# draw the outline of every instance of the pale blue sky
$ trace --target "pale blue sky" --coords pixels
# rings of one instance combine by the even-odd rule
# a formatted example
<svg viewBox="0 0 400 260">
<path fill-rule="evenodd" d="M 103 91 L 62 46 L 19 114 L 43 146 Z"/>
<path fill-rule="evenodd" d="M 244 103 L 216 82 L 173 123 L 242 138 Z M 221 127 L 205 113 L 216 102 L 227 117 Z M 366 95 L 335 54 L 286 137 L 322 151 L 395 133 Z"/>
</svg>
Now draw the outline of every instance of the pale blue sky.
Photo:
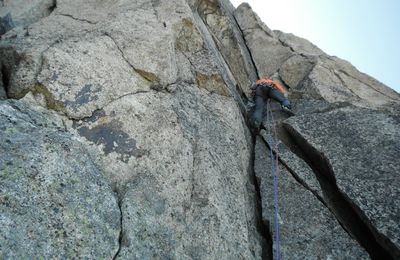
<svg viewBox="0 0 400 260">
<path fill-rule="evenodd" d="M 269 28 L 294 34 L 307 39 L 316 45 L 329 55 L 333 55 L 351 62 L 359 70 L 375 78 L 400 93 L 400 0 L 277 0 L 273 1 L 267 0 L 230 0 L 235 7 L 244 2 L 248 2 L 252 8 L 256 12 Z"/>
</svg>

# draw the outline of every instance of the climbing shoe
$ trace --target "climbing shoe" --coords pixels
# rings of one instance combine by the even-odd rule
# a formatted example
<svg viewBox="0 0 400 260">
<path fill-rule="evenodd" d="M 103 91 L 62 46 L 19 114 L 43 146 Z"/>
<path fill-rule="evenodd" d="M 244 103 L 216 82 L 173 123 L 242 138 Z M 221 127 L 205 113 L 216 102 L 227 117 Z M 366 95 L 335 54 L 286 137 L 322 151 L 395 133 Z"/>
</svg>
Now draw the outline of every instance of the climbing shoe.
<svg viewBox="0 0 400 260">
<path fill-rule="evenodd" d="M 255 120 L 252 122 L 253 130 L 253 134 L 257 135 L 260 131 L 261 127 L 261 122 L 257 121 L 259 120 Z"/>
<path fill-rule="evenodd" d="M 288 106 L 282 105 L 281 107 L 284 112 L 292 116 L 296 115 L 292 112 L 290 104 Z"/>
</svg>

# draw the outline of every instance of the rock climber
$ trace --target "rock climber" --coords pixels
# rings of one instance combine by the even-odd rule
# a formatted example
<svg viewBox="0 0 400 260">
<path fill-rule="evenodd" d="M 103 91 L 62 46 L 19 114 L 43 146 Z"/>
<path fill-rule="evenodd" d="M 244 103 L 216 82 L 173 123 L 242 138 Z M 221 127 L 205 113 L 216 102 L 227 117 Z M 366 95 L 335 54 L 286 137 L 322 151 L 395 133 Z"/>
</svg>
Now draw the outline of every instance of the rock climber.
<svg viewBox="0 0 400 260">
<path fill-rule="evenodd" d="M 262 122 L 264 107 L 265 103 L 269 97 L 277 101 L 281 104 L 282 109 L 286 111 L 290 111 L 291 105 L 289 101 L 286 96 L 286 91 L 281 85 L 274 81 L 270 79 L 258 79 L 251 87 L 252 91 L 253 101 L 255 104 L 254 112 L 252 116 L 252 123 L 256 130 L 259 130 Z"/>
</svg>

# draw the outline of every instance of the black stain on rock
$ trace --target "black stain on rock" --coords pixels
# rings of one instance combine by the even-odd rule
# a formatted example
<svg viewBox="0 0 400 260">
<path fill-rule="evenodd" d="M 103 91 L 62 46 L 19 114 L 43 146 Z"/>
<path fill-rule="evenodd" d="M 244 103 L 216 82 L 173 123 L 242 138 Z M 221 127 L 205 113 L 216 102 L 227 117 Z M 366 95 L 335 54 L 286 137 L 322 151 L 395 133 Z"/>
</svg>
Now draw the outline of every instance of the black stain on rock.
<svg viewBox="0 0 400 260">
<path fill-rule="evenodd" d="M 52 4 L 49 8 L 48 6 L 48 15 L 50 15 L 55 9 L 56 7 L 57 9 L 57 0 L 53 0 Z"/>
<path fill-rule="evenodd" d="M 130 137 L 128 134 L 121 130 L 122 128 L 122 123 L 116 120 L 112 120 L 111 122 L 104 124 L 100 124 L 93 127 L 83 126 L 79 126 L 79 123 L 75 123 L 74 126 L 78 130 L 79 134 L 89 140 L 98 145 L 103 145 L 103 150 L 106 155 L 115 152 L 119 154 L 118 159 L 126 163 L 128 162 L 130 157 L 134 157 L 139 158 L 149 153 L 147 150 L 139 149 L 136 144 L 136 140 Z M 95 121 L 95 118 L 100 118 L 103 112 L 105 111 L 99 110 L 95 116 L 94 114 L 94 118 L 86 119 L 87 122 L 91 121 Z"/>
<path fill-rule="evenodd" d="M 79 108 L 82 105 L 89 103 L 89 102 L 98 100 L 98 96 L 95 94 L 102 91 L 102 86 L 100 85 L 96 85 L 95 87 L 91 84 L 85 84 L 83 88 L 75 95 L 75 100 L 73 101 L 65 101 L 66 105 L 75 109 Z"/>
<path fill-rule="evenodd" d="M 5 66 L 1 66 L 1 63 L 0 65 L 1 69 L 0 70 L 1 79 L 0 79 L 2 82 L 2 87 L 4 88 L 4 92 L 6 95 L 8 94 L 9 86 L 10 75 Z"/>
<path fill-rule="evenodd" d="M 97 95 L 92 95 L 101 91 L 102 88 L 99 84 L 94 90 L 92 84 L 85 84 L 85 85 L 75 96 L 76 99 L 75 103 L 80 105 L 85 104 L 91 101 L 96 100 L 98 99 Z"/>
</svg>

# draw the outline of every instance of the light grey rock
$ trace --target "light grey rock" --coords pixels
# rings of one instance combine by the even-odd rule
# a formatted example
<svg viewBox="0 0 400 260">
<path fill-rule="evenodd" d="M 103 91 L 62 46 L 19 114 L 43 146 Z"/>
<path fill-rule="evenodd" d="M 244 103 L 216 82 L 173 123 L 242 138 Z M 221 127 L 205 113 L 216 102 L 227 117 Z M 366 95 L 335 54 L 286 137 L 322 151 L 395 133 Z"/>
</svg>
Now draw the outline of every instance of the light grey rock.
<svg viewBox="0 0 400 260">
<path fill-rule="evenodd" d="M 291 174 L 306 188 L 312 192 L 321 199 L 323 195 L 319 182 L 310 166 L 302 159 L 295 154 L 281 141 L 277 142 L 271 133 L 269 133 L 265 130 L 261 130 L 260 135 L 266 144 L 267 143 L 279 156 L 280 161 Z"/>
<path fill-rule="evenodd" d="M 282 44 L 290 48 L 295 52 L 301 55 L 312 56 L 317 56 L 325 54 L 323 51 L 313 44 L 307 40 L 303 38 L 297 36 L 291 33 L 285 33 L 281 31 L 277 30 L 273 30 L 274 34 L 278 37 Z"/>
<path fill-rule="evenodd" d="M 315 59 L 310 57 L 305 57 L 301 55 L 294 55 L 283 63 L 279 70 L 279 74 L 283 82 L 292 89 L 296 89 L 309 74 L 313 68 L 315 63 Z"/>
<path fill-rule="evenodd" d="M 353 106 L 350 103 L 346 102 L 330 103 L 324 100 L 319 100 L 311 99 L 302 98 L 294 100 L 293 105 L 292 111 L 298 116 L 305 114 L 319 113 L 323 113 L 331 111 L 340 108 L 349 106 Z M 292 96 L 297 94 L 292 93 Z"/>
<path fill-rule="evenodd" d="M 87 39 L 83 39 L 71 38 L 55 46 L 48 49 L 43 55 L 43 68 L 38 77 L 38 83 L 42 85 L 42 88 L 51 93 L 53 99 L 57 101 L 60 107 L 56 108 L 64 111 L 71 118 L 79 118 L 91 116 L 93 111 L 103 107 L 119 97 L 129 94 L 148 91 L 150 90 L 150 82 L 135 71 L 129 63 L 124 58 L 123 53 L 121 53 L 112 38 L 105 35 L 97 37 L 93 36 Z"/>
<path fill-rule="evenodd" d="M 223 58 L 217 49 L 210 33 L 198 14 L 194 11 L 192 20 L 182 19 L 184 30 L 181 30 L 176 39 L 175 46 L 177 54 L 182 54 L 190 64 L 189 68 L 191 72 L 191 77 L 192 79 L 187 82 L 195 82 L 201 88 L 205 89 L 211 93 L 216 93 L 223 96 L 233 96 L 240 104 L 240 100 L 235 90 L 236 83 L 233 76 Z M 189 48 L 196 37 L 198 42 L 202 44 L 193 49 Z"/>
<path fill-rule="evenodd" d="M 0 7 L 0 36 L 16 26 L 20 26 L 24 27 L 36 22 L 41 19 L 49 15 L 53 10 L 55 8 L 56 2 L 55 0 L 33 0 L 29 1 L 19 0 L 2 0 Z"/>
<path fill-rule="evenodd" d="M 288 119 L 285 124 L 296 140 L 302 143 L 303 148 L 313 152 L 314 161 L 328 170 L 323 172 L 331 181 L 336 183 L 339 190 L 349 201 L 353 206 L 356 212 L 372 231 L 376 241 L 391 254 L 393 258 L 399 258 L 399 236 L 400 232 L 399 219 L 400 213 L 398 199 L 400 195 L 399 183 L 400 171 L 398 161 L 400 135 L 398 130 L 400 122 L 398 115 L 357 108 L 347 107 L 324 113 L 316 113 Z"/>
<path fill-rule="evenodd" d="M 2 155 L 0 159 L 0 256 L 5 259 L 12 258 L 26 259 L 31 258 L 74 258 L 78 257 L 93 258 L 112 258 L 119 249 L 118 240 L 120 230 L 120 213 L 114 193 L 102 174 L 95 166 L 84 147 L 69 134 L 65 132 L 60 119 L 48 112 L 41 112 L 21 102 L 9 101 L 0 101 L 0 151 Z"/>
<path fill-rule="evenodd" d="M 51 15 L 30 26 L 28 33 L 24 30 L 13 30 L 3 36 L 0 42 L 0 61 L 2 65 L 9 73 L 9 89 L 8 93 L 11 98 L 22 98 L 28 91 L 33 90 L 36 86 L 38 74 L 41 72 L 44 52 L 51 47 L 54 47 L 65 39 L 73 37 L 78 39 L 93 29 L 93 25 L 72 19 L 71 17 L 55 15 Z"/>
<path fill-rule="evenodd" d="M 97 188 L 96 199 L 101 200 L 104 193 L 110 206 L 112 194 L 104 177 L 118 194 L 122 217 L 115 215 L 116 223 L 123 222 L 118 246 L 119 225 L 113 232 L 113 240 L 103 240 L 108 245 L 91 244 L 85 252 L 94 252 L 103 247 L 102 255 L 82 253 L 86 258 L 111 258 L 116 254 L 123 259 L 176 258 L 261 259 L 269 248 L 260 234 L 256 204 L 257 197 L 252 181 L 252 140 L 244 121 L 244 100 L 249 97 L 248 84 L 257 78 L 253 60 L 260 77 L 272 77 L 288 88 L 296 118 L 291 120 L 302 120 L 308 117 L 317 117 L 352 104 L 377 109 L 398 111 L 398 94 L 338 58 L 327 56 L 309 42 L 293 35 L 271 30 L 245 4 L 236 10 L 227 0 L 171 0 L 107 1 L 101 0 L 77 1 L 60 0 L 50 15 L 31 24 L 27 29 L 17 27 L 3 35 L 0 44 L 1 71 L 6 72 L 8 96 L 37 102 L 47 109 L 54 110 L 63 116 L 53 117 L 42 111 L 50 119 L 41 119 L 34 122 L 57 122 L 53 128 L 48 124 L 36 126 L 38 139 L 26 137 L 27 142 L 41 143 L 31 153 L 40 158 L 46 156 L 52 160 L 42 162 L 46 167 L 58 159 L 62 168 L 53 175 L 73 167 L 65 160 L 71 156 L 92 175 L 71 175 L 70 179 L 83 178 L 82 184 L 98 175 L 104 186 Z M 293 211 L 285 213 L 293 225 L 283 227 L 300 236 L 288 239 L 296 253 L 305 257 L 312 249 L 322 257 L 366 257 L 365 253 L 346 234 L 318 198 L 325 201 L 326 191 L 319 186 L 316 176 L 308 165 L 291 151 L 296 151 L 280 123 L 290 116 L 281 111 L 276 102 L 272 106 L 281 140 L 281 160 L 295 177 L 285 172 L 282 186 L 290 191 L 281 198 L 291 205 L 307 205 L 313 209 L 290 207 Z M 47 134 L 70 140 L 74 156 L 58 151 L 43 151 Z M 264 185 L 272 180 L 262 177 L 263 220 L 271 220 L 271 205 L 266 203 L 265 197 L 271 190 Z M 43 243 L 56 244 L 64 241 L 49 236 Z M 96 222 L 107 231 L 114 222 Z M 268 160 L 257 157 L 257 167 L 264 167 Z M 25 223 L 37 223 L 34 215 L 28 215 Z M 81 201 L 88 197 L 84 186 L 81 190 Z M 371 229 L 385 229 L 371 221 Z M 10 250 L 11 257 L 23 258 L 27 255 L 13 255 L 15 250 Z M 111 211 L 117 210 L 113 196 L 113 205 L 107 208 Z M 303 234 L 317 242 L 308 244 Z M 318 224 L 309 227 L 304 218 Z M 43 241 L 34 237 L 29 245 Z M 301 230 L 295 226 L 297 220 L 302 225 Z M 32 118 L 38 113 L 25 112 Z M 265 117 L 264 127 L 271 127 Z M 319 242 L 315 235 L 322 235 Z M 86 229 L 74 226 L 78 230 Z"/>
<path fill-rule="evenodd" d="M 393 90 L 372 78 L 360 72 L 348 62 L 333 57 L 321 56 L 314 67 L 301 85 L 300 88 L 304 91 L 314 93 L 314 97 L 318 95 L 323 99 L 329 102 L 348 102 L 358 106 L 374 108 L 377 109 L 382 108 L 386 108 L 390 109 L 394 104 L 400 104 L 400 95 Z"/>
<path fill-rule="evenodd" d="M 368 255 L 343 229 L 327 208 L 309 191 L 296 181 L 288 171 L 281 165 L 279 165 L 278 182 L 278 200 L 279 214 L 278 216 L 281 250 L 280 254 L 283 259 L 367 259 Z M 277 243 L 274 218 L 275 213 L 274 208 L 274 184 L 271 166 L 270 152 L 265 145 L 259 136 L 256 141 L 255 156 L 255 170 L 260 187 L 263 221 L 269 225 L 274 245 L 274 259 L 277 253 L 276 248 Z"/>
<path fill-rule="evenodd" d="M 158 20 L 153 7 L 151 1 L 138 1 L 132 2 L 124 1 L 118 4 L 101 1 L 84 2 L 86 6 L 93 5 L 97 8 L 83 8 L 76 2 L 60 1 L 58 8 L 52 15 L 33 25 L 29 30 L 29 35 L 9 35 L 9 39 L 3 43 L 2 53 L 16 53 L 8 66 L 12 72 L 10 79 L 10 95 L 16 97 L 22 97 L 26 92 L 35 88 L 36 78 L 41 72 L 43 63 L 48 50 L 50 55 L 59 47 L 79 50 L 86 47 L 91 47 L 93 52 L 101 54 L 103 45 L 97 46 L 93 39 L 107 36 L 115 42 L 114 53 L 119 51 L 125 60 L 124 62 L 130 66 L 133 73 L 139 74 L 150 82 L 156 84 L 160 83 L 167 84 L 176 81 L 177 67 L 174 55 L 174 40 L 171 30 L 164 27 L 163 22 Z M 76 62 L 77 57 L 75 52 L 75 56 L 70 57 L 70 62 Z M 86 46 L 83 39 L 90 39 Z M 109 70 L 109 73 L 119 74 L 115 71 Z M 62 44 L 65 39 L 69 44 Z M 148 23 L 147 27 L 141 26 Z M 44 87 L 49 90 L 49 85 Z M 103 60 L 100 64 L 105 64 Z M 90 42 L 94 45 L 89 46 Z M 80 64 L 83 66 L 88 64 Z"/>
<path fill-rule="evenodd" d="M 227 96 L 232 94 L 226 85 L 227 77 L 225 72 L 221 73 L 222 63 L 215 57 L 220 53 L 215 53 L 209 45 L 212 40 L 205 39 L 188 5 L 184 1 L 164 2 L 138 1 L 134 2 L 125 1 L 117 5 L 108 6 L 100 4 L 97 11 L 99 16 L 106 14 L 109 19 L 101 22 L 87 22 L 85 17 L 86 13 L 80 14 L 80 9 L 76 7 L 76 15 L 63 15 L 63 6 L 58 7 L 57 11 L 37 25 L 30 29 L 30 37 L 16 37 L 20 40 L 10 39 L 10 44 L 15 43 L 19 46 L 14 64 L 7 65 L 12 72 L 11 77 L 10 92 L 11 96 L 21 97 L 29 90 L 34 88 L 37 75 L 42 75 L 40 71 L 48 69 L 41 64 L 46 63 L 47 56 L 54 55 L 54 50 L 69 47 L 64 51 L 79 50 L 83 47 L 92 47 L 94 53 L 105 51 L 101 45 L 97 46 L 93 39 L 100 39 L 107 36 L 115 43 L 113 53 L 119 51 L 126 64 L 130 66 L 133 74 L 139 75 L 148 81 L 149 85 L 157 89 L 162 89 L 180 80 L 197 83 L 201 87 L 213 92 Z M 92 46 L 83 46 L 87 38 Z M 77 53 L 73 53 L 75 59 L 70 62 L 82 59 L 77 57 Z M 48 91 L 51 87 L 47 84 L 43 84 Z M 39 83 L 46 80 L 39 76 Z M 56 31 L 57 26 L 61 29 L 62 33 Z M 119 72 L 110 70 L 111 75 Z M 9 50 L 5 44 L 3 51 Z M 39 29 L 50 27 L 47 31 Z M 231 84 L 231 88 L 235 89 L 235 84 Z M 87 75 L 81 75 L 78 77 L 87 77 Z M 81 74 L 88 73 L 83 70 Z M 69 21 L 71 25 L 63 21 Z M 72 6 L 67 10 L 71 11 Z M 75 16 L 80 16 L 78 20 Z M 83 27 L 78 29 L 79 25 Z M 59 63 L 63 62 L 62 58 Z"/>
<path fill-rule="evenodd" d="M 263 239 L 258 233 L 256 225 L 255 189 L 251 181 L 250 133 L 245 126 L 243 116 L 232 91 L 236 86 L 235 81 L 203 22 L 185 0 L 163 1 L 85 1 L 58 1 L 57 8 L 51 15 L 32 25 L 27 36 L 19 32 L 8 32 L 2 45 L 1 52 L 13 57 L 10 62 L 2 61 L 10 70 L 12 96 L 23 96 L 28 91 L 48 108 L 63 114 L 67 129 L 85 144 L 97 166 L 118 193 L 122 212 L 122 230 L 120 258 L 166 257 L 179 258 L 188 256 L 194 258 L 261 258 Z"/>
<path fill-rule="evenodd" d="M 157 1 L 142 0 L 138 1 L 123 1 L 116 6 L 115 18 L 109 21 L 107 19 L 103 20 L 105 28 L 104 29 L 114 40 L 124 54 L 125 58 L 131 65 L 151 82 L 160 83 L 164 85 L 170 84 L 176 81 L 178 71 L 175 57 L 174 34 L 174 24 L 185 18 L 190 10 L 188 6 L 186 10 L 180 10 L 177 6 L 177 10 L 170 11 L 170 19 L 163 21 L 158 12 L 158 6 L 163 1 Z M 174 1 L 166 5 L 172 6 L 183 1 Z M 177 12 L 183 12 L 181 19 L 177 19 L 179 16 Z"/>
<path fill-rule="evenodd" d="M 176 85 L 173 94 L 152 92 L 129 95 L 111 103 L 92 117 L 75 122 L 73 126 L 86 141 L 91 151 L 97 152 L 100 164 L 122 195 L 123 228 L 124 234 L 120 256 L 124 258 L 141 258 L 154 257 L 177 258 L 181 257 L 196 258 L 212 257 L 233 258 L 259 258 L 261 254 L 261 239 L 252 223 L 255 223 L 254 193 L 249 174 L 250 163 L 249 136 L 243 124 L 240 113 L 234 101 L 230 98 L 214 94 L 210 96 L 207 91 L 194 85 Z"/>
<path fill-rule="evenodd" d="M 55 10 L 55 14 L 60 15 L 67 16 L 72 18 L 78 21 L 94 24 L 99 23 L 106 21 L 109 15 L 115 15 L 119 7 L 127 1 L 120 1 L 117 3 L 111 1 L 93 0 L 82 1 L 76 0 L 57 0 L 57 9 Z"/>
<path fill-rule="evenodd" d="M 258 72 L 258 76 L 261 78 L 268 77 L 272 77 L 279 69 L 286 60 L 294 54 L 289 47 L 284 47 L 272 30 L 269 29 L 252 10 L 250 6 L 246 3 L 243 3 L 236 9 L 235 14 L 236 19 L 244 35 L 245 40 L 250 52 Z"/>
<path fill-rule="evenodd" d="M 239 86 L 239 89 L 245 94 L 247 98 L 250 98 L 251 91 L 250 88 L 251 84 L 257 80 L 256 70 L 253 64 L 248 50 L 245 44 L 242 33 L 236 22 L 234 15 L 234 9 L 231 3 L 228 0 L 208 1 L 200 1 L 196 9 L 202 19 L 212 35 L 215 42 L 219 50 L 223 56 Z"/>
<path fill-rule="evenodd" d="M 270 37 L 274 37 L 274 32 L 264 23 L 261 20 L 257 14 L 253 12 L 249 4 L 244 2 L 240 5 L 239 5 L 235 11 L 235 17 L 238 23 L 244 34 L 244 36 L 253 30 L 259 30 L 263 31 Z"/>
</svg>

